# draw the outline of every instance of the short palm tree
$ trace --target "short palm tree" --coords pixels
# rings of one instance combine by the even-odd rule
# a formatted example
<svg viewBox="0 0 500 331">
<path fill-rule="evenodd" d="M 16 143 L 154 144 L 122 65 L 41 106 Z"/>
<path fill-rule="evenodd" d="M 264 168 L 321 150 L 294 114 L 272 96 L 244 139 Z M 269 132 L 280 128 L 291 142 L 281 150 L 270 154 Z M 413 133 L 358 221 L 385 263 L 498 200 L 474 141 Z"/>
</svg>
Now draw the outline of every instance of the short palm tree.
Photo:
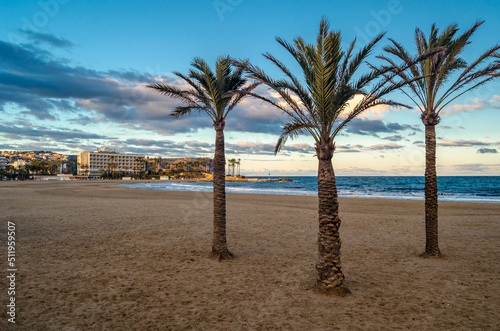
<svg viewBox="0 0 500 331">
<path fill-rule="evenodd" d="M 473 34 L 484 21 L 478 21 L 471 28 L 461 35 L 457 37 L 458 28 L 456 24 L 449 25 L 441 34 L 434 24 L 427 39 L 422 31 L 417 28 L 415 34 L 415 43 L 419 56 L 433 49 L 441 50 L 433 56 L 415 65 L 410 66 L 410 71 L 398 71 L 398 75 L 405 80 L 424 75 L 425 79 L 413 81 L 407 85 L 411 92 L 403 91 L 421 111 L 421 119 L 425 127 L 426 162 L 425 167 L 425 220 L 426 244 L 424 256 L 441 256 L 438 241 L 438 192 L 436 166 L 436 137 L 435 126 L 440 123 L 440 112 L 453 101 L 461 95 L 488 82 L 499 75 L 500 64 L 498 51 L 500 46 L 496 45 L 485 52 L 470 64 L 460 57 Z M 392 45 L 386 47 L 384 51 L 409 64 L 413 60 L 409 52 L 400 44 L 391 39 Z M 382 56 L 391 66 L 396 67 L 394 61 L 386 56 Z"/>
<path fill-rule="evenodd" d="M 174 118 L 179 118 L 190 115 L 192 111 L 203 112 L 213 121 L 213 126 L 216 132 L 213 185 L 214 213 L 212 256 L 220 260 L 233 257 L 227 248 L 226 231 L 226 207 L 225 184 L 225 157 L 224 130 L 227 116 L 245 96 L 245 94 L 227 94 L 234 91 L 251 92 L 259 83 L 252 83 L 246 84 L 247 80 L 243 76 L 243 70 L 239 68 L 233 69 L 227 56 L 216 59 L 215 74 L 202 58 L 194 58 L 188 76 L 178 72 L 173 72 L 190 87 L 183 89 L 176 86 L 157 83 L 147 86 L 162 94 L 180 100 L 183 105 L 177 107 L 170 115 Z"/>
<path fill-rule="evenodd" d="M 319 291 L 336 293 L 342 295 L 350 292 L 344 284 L 344 277 L 341 267 L 340 253 L 341 241 L 339 236 L 340 218 L 335 176 L 332 161 L 335 149 L 335 138 L 350 121 L 368 109 L 380 105 L 405 106 L 394 101 L 380 99 L 385 95 L 402 86 L 405 82 L 390 83 L 397 76 L 388 69 L 380 70 L 373 67 L 366 73 L 354 78 L 359 68 L 383 36 L 379 35 L 355 54 L 354 49 L 356 41 L 352 42 L 348 50 L 341 49 L 341 33 L 330 31 L 328 22 L 323 18 L 320 24 L 319 33 L 315 44 L 307 45 L 301 37 L 295 39 L 293 45 L 280 38 L 275 39 L 295 58 L 302 71 L 303 83 L 282 63 L 269 53 L 263 54 L 285 74 L 285 79 L 275 80 L 266 75 L 262 70 L 246 61 L 235 61 L 236 65 L 245 68 L 251 78 L 265 85 L 280 96 L 279 101 L 262 95 L 251 94 L 289 115 L 289 122 L 284 127 L 275 149 L 275 154 L 281 150 L 288 138 L 295 138 L 298 134 L 307 133 L 311 135 L 315 142 L 316 155 L 319 161 L 318 172 L 319 221 L 317 274 L 316 287 Z M 354 97 L 361 97 L 360 102 L 355 102 Z"/>
</svg>

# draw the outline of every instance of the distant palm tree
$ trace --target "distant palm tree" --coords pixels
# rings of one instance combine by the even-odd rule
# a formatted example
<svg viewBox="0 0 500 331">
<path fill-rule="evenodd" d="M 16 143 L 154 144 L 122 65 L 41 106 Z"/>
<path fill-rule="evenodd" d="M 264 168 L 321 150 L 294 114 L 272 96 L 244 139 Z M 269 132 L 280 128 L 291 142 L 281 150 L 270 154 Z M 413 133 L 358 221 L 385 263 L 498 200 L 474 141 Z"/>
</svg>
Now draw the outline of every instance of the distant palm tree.
<svg viewBox="0 0 500 331">
<path fill-rule="evenodd" d="M 236 159 L 234 158 L 227 160 L 228 166 L 228 175 L 233 176 L 234 178 L 235 169 Z"/>
<path fill-rule="evenodd" d="M 146 161 L 144 158 L 145 157 L 135 157 L 134 160 L 136 165 L 136 169 L 135 169 L 139 174 L 145 171 L 145 167 Z"/>
<path fill-rule="evenodd" d="M 27 179 L 31 178 L 30 177 L 31 164 L 28 162 L 27 161 L 24 165 L 24 169 L 25 169 L 27 175 Z"/>
<path fill-rule="evenodd" d="M 275 149 L 275 154 L 281 150 L 288 138 L 293 138 L 302 133 L 309 133 L 315 141 L 316 155 L 319 161 L 318 172 L 319 221 L 317 274 L 316 287 L 319 291 L 344 295 L 350 292 L 344 284 L 344 277 L 341 267 L 340 253 L 341 243 L 339 235 L 340 220 L 338 210 L 338 199 L 335 176 L 332 163 L 335 147 L 335 139 L 338 133 L 353 119 L 368 109 L 380 105 L 405 106 L 397 102 L 380 99 L 405 83 L 403 82 L 390 83 L 395 76 L 388 68 L 381 70 L 372 67 L 368 73 L 356 75 L 358 69 L 384 34 L 379 35 L 357 53 L 353 54 L 355 41 L 352 42 L 349 49 L 345 51 L 341 49 L 341 33 L 330 31 L 328 22 L 323 18 L 320 24 L 319 33 L 316 39 L 316 44 L 307 45 L 302 38 L 296 38 L 293 45 L 280 38 L 275 39 L 294 57 L 301 69 L 305 79 L 303 83 L 282 63 L 269 53 L 263 55 L 273 63 L 286 75 L 287 79 L 274 80 L 257 67 L 253 66 L 247 61 L 235 61 L 236 65 L 245 68 L 252 78 L 264 84 L 281 97 L 279 101 L 261 95 L 251 94 L 289 115 L 290 121 L 284 127 Z M 354 97 L 360 97 L 360 101 L 355 104 Z"/>
<path fill-rule="evenodd" d="M 411 67 L 408 73 L 401 71 L 397 72 L 404 80 L 425 75 L 423 80 L 414 81 L 408 85 L 413 97 L 403 89 L 404 93 L 417 105 L 421 112 L 421 119 L 425 127 L 426 162 L 425 169 L 425 214 L 426 244 L 424 256 L 441 256 L 438 241 L 438 192 L 436 166 L 436 136 L 435 127 L 440 121 L 440 113 L 444 108 L 461 95 L 488 82 L 499 75 L 500 64 L 498 51 L 500 46 L 496 45 L 485 52 L 470 64 L 460 57 L 471 36 L 484 21 L 477 21 L 469 30 L 457 37 L 458 28 L 456 24 L 450 25 L 440 34 L 434 23 L 428 38 L 417 28 L 415 34 L 415 41 L 418 54 L 421 55 L 433 49 L 442 50 L 433 56 Z M 411 62 L 412 55 L 400 44 L 391 39 L 392 45 L 385 48 L 386 52 L 407 63 Z M 388 57 L 381 57 L 391 65 L 396 67 L 394 61 Z M 452 77 L 453 73 L 458 75 Z"/>
<path fill-rule="evenodd" d="M 163 94 L 181 101 L 184 105 L 176 107 L 171 115 L 174 119 L 190 115 L 192 111 L 205 113 L 213 122 L 213 126 L 216 132 L 213 186 L 214 208 L 214 227 L 212 251 L 212 256 L 220 260 L 229 258 L 233 255 L 227 250 L 226 226 L 225 169 L 225 163 L 224 130 L 227 116 L 245 96 L 244 94 L 234 95 L 228 95 L 228 92 L 239 91 L 250 92 L 258 85 L 257 83 L 247 84 L 241 68 L 233 70 L 228 57 L 221 57 L 216 60 L 215 73 L 202 58 L 194 58 L 188 76 L 178 72 L 173 73 L 188 84 L 190 88 L 182 89 L 174 85 L 158 84 L 147 85 L 151 88 Z"/>
</svg>

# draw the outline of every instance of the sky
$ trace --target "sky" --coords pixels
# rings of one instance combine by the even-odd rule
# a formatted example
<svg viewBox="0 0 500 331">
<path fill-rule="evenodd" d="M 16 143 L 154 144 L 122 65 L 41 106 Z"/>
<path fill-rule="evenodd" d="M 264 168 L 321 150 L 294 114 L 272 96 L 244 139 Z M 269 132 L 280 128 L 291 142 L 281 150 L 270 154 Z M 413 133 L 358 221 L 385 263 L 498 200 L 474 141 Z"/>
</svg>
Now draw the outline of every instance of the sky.
<svg viewBox="0 0 500 331">
<path fill-rule="evenodd" d="M 209 118 L 198 115 L 179 120 L 171 120 L 168 115 L 178 103 L 147 88 L 146 84 L 157 82 L 182 85 L 172 72 L 188 73 L 193 57 L 202 57 L 212 66 L 221 54 L 249 60 L 274 78 L 283 77 L 261 54 L 268 51 L 300 76 L 297 66 L 291 57 L 276 41 L 277 36 L 289 41 L 299 36 L 312 44 L 315 40 L 321 18 L 326 16 L 332 29 L 341 31 L 345 48 L 356 37 L 359 45 L 363 45 L 381 32 L 388 32 L 368 59 L 373 62 L 392 38 L 414 52 L 413 33 L 418 26 L 427 36 L 433 22 L 441 29 L 455 22 L 463 32 L 480 19 L 486 21 L 474 35 L 462 57 L 469 62 L 500 41 L 500 1 L 420 1 L 403 0 L 343 1 L 331 0 L 297 1 L 203 0 L 181 1 L 92 1 L 60 0 L 14 1 L 0 0 L 0 150 L 46 150 L 67 154 L 94 150 L 98 147 L 110 147 L 121 153 L 138 153 L 153 157 L 213 157 L 215 133 Z M 412 109 L 375 109 L 354 120 L 336 139 L 336 152 L 333 159 L 336 175 L 418 175 L 424 174 L 424 128 L 417 109 L 404 94 L 395 91 L 389 98 L 410 105 Z M 500 175 L 500 78 L 457 99 L 445 110 L 437 129 L 437 159 L 438 175 Z M 318 174 L 313 139 L 304 135 L 288 141 L 284 150 L 275 156 L 273 150 L 287 116 L 255 99 L 245 99 L 228 117 L 226 124 L 226 158 L 240 158 L 242 175 L 264 175 L 289 176 Z M 270 93 L 264 87 L 259 93 Z M 369 69 L 365 64 L 360 73 Z"/>
</svg>

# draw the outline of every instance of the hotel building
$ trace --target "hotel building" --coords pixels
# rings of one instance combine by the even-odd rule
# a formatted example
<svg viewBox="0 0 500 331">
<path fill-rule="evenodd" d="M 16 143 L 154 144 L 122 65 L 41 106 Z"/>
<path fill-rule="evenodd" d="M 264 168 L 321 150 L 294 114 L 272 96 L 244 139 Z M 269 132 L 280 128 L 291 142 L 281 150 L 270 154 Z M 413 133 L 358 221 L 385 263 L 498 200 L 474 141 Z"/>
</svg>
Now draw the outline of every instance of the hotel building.
<svg viewBox="0 0 500 331">
<path fill-rule="evenodd" d="M 136 174 L 145 170 L 145 163 L 140 160 L 145 160 L 145 155 L 135 154 L 123 154 L 104 148 L 95 150 L 95 152 L 84 152 L 78 153 L 77 160 L 77 171 L 78 175 L 86 175 L 92 177 L 97 176 L 101 176 L 103 172 L 109 171 L 122 171 L 128 174 Z"/>
</svg>

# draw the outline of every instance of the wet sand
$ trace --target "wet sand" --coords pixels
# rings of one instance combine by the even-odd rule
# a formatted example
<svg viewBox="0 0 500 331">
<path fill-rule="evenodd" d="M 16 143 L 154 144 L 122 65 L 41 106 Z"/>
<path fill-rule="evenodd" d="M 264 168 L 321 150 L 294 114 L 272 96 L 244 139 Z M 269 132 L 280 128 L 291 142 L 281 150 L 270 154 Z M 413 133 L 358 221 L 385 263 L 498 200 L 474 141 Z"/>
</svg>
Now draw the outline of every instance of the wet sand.
<svg viewBox="0 0 500 331">
<path fill-rule="evenodd" d="M 270 330 L 383 330 L 404 329 L 421 330 L 500 330 L 500 204 L 440 202 L 440 247 L 445 257 L 440 259 L 424 259 L 419 257 L 424 247 L 423 201 L 416 201 L 348 198 L 340 200 L 342 251 L 342 264 L 351 295 L 343 298 L 321 295 L 314 292 L 317 227 L 317 197 L 235 194 L 227 195 L 228 247 L 235 257 L 232 261 L 217 262 L 208 258 L 211 247 L 212 221 L 212 193 L 168 192 L 117 187 L 121 182 L 0 182 L 0 193 L 2 258 L 0 283 L 2 314 L 0 329 L 11 326 L 7 321 L 7 221 L 16 223 L 16 330 L 156 330 Z"/>
</svg>

